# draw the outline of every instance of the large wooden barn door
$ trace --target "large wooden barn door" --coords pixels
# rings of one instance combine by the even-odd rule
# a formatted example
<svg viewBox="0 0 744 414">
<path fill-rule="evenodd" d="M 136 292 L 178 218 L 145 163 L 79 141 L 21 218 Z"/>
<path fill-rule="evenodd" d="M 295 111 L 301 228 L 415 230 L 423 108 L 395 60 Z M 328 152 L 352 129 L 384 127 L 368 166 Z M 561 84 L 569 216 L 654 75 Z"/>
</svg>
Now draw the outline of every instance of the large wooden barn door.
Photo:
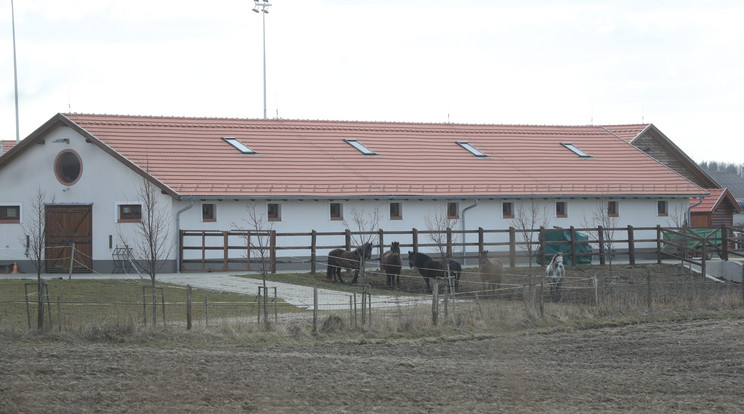
<svg viewBox="0 0 744 414">
<path fill-rule="evenodd" d="M 46 209 L 46 273 L 66 273 L 70 271 L 71 256 L 73 243 L 75 250 L 74 261 L 72 261 L 72 272 L 79 273 L 90 272 L 92 268 L 92 205 L 48 205 Z"/>
</svg>

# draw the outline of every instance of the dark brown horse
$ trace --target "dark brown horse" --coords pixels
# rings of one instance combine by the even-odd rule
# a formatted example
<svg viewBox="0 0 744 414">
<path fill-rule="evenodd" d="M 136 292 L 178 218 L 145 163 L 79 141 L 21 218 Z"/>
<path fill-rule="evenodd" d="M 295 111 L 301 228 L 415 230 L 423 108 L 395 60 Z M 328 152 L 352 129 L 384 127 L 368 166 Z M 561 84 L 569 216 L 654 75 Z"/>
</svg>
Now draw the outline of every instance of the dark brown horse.
<svg viewBox="0 0 744 414">
<path fill-rule="evenodd" d="M 392 242 L 390 250 L 385 252 L 382 257 L 382 269 L 385 273 L 387 277 L 387 287 L 400 287 L 400 276 L 402 265 L 402 260 L 400 254 L 399 242 Z"/>
<path fill-rule="evenodd" d="M 499 289 L 502 281 L 503 271 L 503 265 L 498 259 L 488 259 L 488 251 L 485 250 L 481 252 L 480 257 L 479 273 L 484 291 L 496 290 Z"/>
<path fill-rule="evenodd" d="M 410 268 L 417 268 L 419 272 L 424 278 L 428 292 L 432 291 L 429 281 L 429 278 L 445 278 L 447 275 L 446 271 L 447 269 L 446 265 L 440 261 L 432 259 L 431 257 L 425 254 L 417 252 L 409 251 L 408 256 L 409 264 Z M 461 265 L 457 261 L 450 259 L 448 262 L 450 272 L 455 280 L 454 292 L 457 292 L 459 288 L 459 281 L 462 270 Z"/>
<path fill-rule="evenodd" d="M 348 270 L 356 270 L 351 284 L 356 284 L 358 277 L 361 263 L 363 258 L 365 262 L 371 257 L 372 249 L 372 244 L 368 242 L 353 251 L 349 251 L 342 249 L 335 249 L 328 253 L 327 278 L 341 283 L 345 283 L 341 277 L 341 269 L 344 268 Z"/>
</svg>

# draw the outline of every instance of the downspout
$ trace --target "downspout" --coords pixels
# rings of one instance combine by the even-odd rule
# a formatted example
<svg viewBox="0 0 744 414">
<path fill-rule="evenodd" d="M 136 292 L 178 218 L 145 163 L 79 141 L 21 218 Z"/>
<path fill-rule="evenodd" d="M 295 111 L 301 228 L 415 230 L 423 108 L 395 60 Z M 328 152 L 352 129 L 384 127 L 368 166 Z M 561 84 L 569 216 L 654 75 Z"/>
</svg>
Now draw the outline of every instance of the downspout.
<svg viewBox="0 0 744 414">
<path fill-rule="evenodd" d="M 194 204 L 194 199 L 189 199 L 189 205 L 177 211 L 176 216 L 176 242 L 177 246 L 176 251 L 176 273 L 180 273 L 180 264 L 181 248 L 180 241 L 181 243 L 180 234 L 180 215 L 184 212 L 192 208 Z"/>
<path fill-rule="evenodd" d="M 686 224 L 689 228 L 691 225 L 691 210 L 702 203 L 705 197 L 701 196 L 700 195 L 699 200 L 696 204 L 693 205 L 688 207 L 687 212 L 687 216 L 686 218 L 687 222 Z"/>
<path fill-rule="evenodd" d="M 465 238 L 466 238 L 465 231 L 466 226 L 465 219 L 465 214 L 468 210 L 477 206 L 480 199 L 476 198 L 475 197 L 475 201 L 472 205 L 465 207 L 462 211 L 462 228 L 463 234 L 462 232 L 463 237 L 462 256 L 462 261 L 463 261 L 462 265 L 464 266 L 466 265 L 466 261 L 465 257 L 466 253 Z"/>
</svg>

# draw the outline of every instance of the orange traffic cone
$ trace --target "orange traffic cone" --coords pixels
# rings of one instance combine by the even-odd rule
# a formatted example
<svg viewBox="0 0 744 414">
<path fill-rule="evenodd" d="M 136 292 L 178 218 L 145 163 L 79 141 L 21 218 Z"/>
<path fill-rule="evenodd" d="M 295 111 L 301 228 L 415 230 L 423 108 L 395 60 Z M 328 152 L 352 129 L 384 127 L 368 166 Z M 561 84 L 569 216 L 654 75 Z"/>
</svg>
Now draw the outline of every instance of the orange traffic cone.
<svg viewBox="0 0 744 414">
<path fill-rule="evenodd" d="M 12 273 L 19 273 L 16 263 L 17 262 L 14 262 L 13 267 Z"/>
</svg>

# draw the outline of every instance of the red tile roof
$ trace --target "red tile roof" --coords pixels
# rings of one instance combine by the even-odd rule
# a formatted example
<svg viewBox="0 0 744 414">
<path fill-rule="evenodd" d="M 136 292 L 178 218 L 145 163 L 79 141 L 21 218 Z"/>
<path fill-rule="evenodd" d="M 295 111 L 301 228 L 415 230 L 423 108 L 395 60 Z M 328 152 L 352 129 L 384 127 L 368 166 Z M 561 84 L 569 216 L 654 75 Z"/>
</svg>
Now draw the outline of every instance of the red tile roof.
<svg viewBox="0 0 744 414">
<path fill-rule="evenodd" d="M 401 197 L 546 196 L 625 195 L 630 196 L 707 194 L 702 189 L 630 145 L 625 138 L 641 132 L 647 125 L 607 126 L 527 126 L 364 122 L 160 117 L 74 114 L 64 114 L 77 127 L 149 173 L 178 195 L 198 197 L 369 197 L 382 196 Z M 245 156 L 220 138 L 234 136 L 258 154 Z M 378 155 L 366 157 L 343 140 L 356 139 Z M 467 141 L 489 157 L 476 158 L 455 142 Z M 580 158 L 562 145 L 569 141 L 592 157 Z"/>
<path fill-rule="evenodd" d="M 714 188 L 712 189 L 706 189 L 710 194 L 710 196 L 704 198 L 700 204 L 697 203 L 701 200 L 697 198 L 690 199 L 690 206 L 693 207 L 690 211 L 694 213 L 714 212 L 723 201 L 728 201 L 732 209 L 734 209 L 737 213 L 741 212 L 741 208 L 727 188 Z"/>
</svg>

